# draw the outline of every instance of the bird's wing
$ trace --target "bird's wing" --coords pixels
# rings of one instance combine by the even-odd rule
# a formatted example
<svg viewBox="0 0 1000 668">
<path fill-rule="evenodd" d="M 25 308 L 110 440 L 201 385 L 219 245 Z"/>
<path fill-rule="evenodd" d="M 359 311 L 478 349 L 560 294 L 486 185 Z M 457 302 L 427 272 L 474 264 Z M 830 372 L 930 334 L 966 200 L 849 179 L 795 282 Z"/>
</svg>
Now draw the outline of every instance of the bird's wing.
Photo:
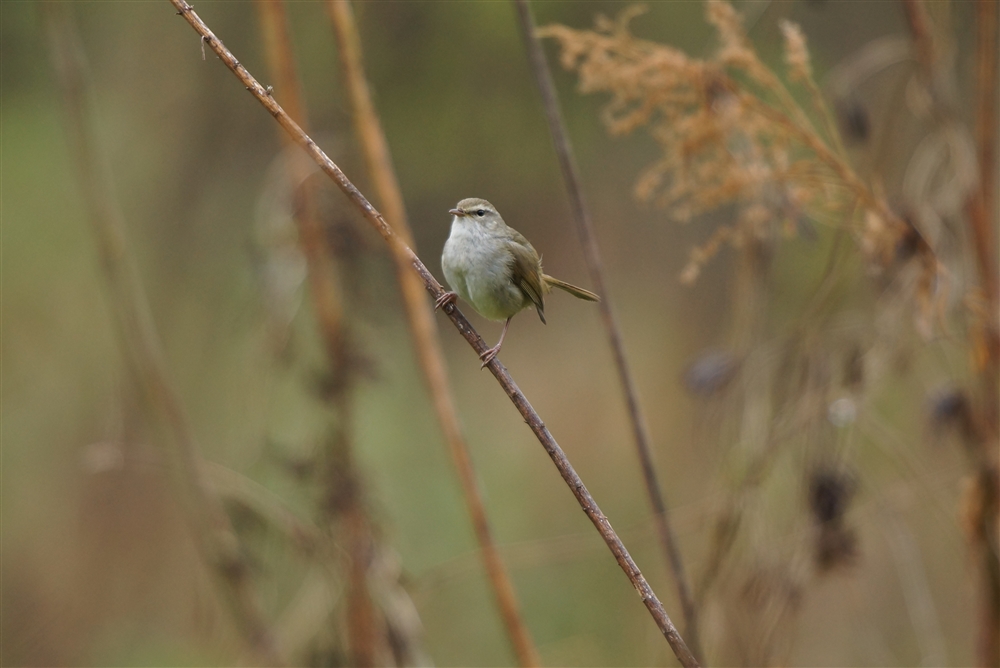
<svg viewBox="0 0 1000 668">
<path fill-rule="evenodd" d="M 528 298 L 534 305 L 543 323 L 545 323 L 541 266 L 537 254 L 528 242 L 519 234 L 515 232 L 509 244 L 511 255 L 511 280 Z"/>
</svg>

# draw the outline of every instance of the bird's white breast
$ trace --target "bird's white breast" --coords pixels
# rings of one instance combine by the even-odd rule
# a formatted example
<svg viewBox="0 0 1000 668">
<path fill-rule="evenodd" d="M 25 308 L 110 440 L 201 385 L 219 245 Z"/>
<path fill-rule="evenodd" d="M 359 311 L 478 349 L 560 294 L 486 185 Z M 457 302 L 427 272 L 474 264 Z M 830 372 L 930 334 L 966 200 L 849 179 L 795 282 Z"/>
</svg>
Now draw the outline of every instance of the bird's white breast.
<svg viewBox="0 0 1000 668">
<path fill-rule="evenodd" d="M 455 216 L 452 222 L 451 233 L 444 246 L 442 257 L 442 269 L 451 288 L 483 316 L 495 320 L 503 320 L 517 312 L 523 307 L 523 296 L 510 282 L 510 252 L 506 247 L 504 238 L 475 221 L 464 217 Z"/>
</svg>

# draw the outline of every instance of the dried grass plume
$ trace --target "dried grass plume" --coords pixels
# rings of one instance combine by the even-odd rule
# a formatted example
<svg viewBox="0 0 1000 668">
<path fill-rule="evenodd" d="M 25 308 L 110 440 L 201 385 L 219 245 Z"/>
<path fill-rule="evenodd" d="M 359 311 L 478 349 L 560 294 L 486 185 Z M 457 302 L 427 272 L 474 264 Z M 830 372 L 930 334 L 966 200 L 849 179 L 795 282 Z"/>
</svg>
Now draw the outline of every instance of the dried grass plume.
<svg viewBox="0 0 1000 668">
<path fill-rule="evenodd" d="M 675 48 L 633 36 L 628 23 L 646 8 L 631 5 L 614 20 L 599 16 L 594 30 L 578 30 L 560 25 L 545 26 L 539 33 L 560 43 L 562 66 L 577 72 L 582 93 L 608 92 L 610 100 L 603 111 L 603 120 L 612 134 L 627 134 L 645 126 L 662 150 L 662 157 L 644 169 L 635 186 L 636 198 L 665 207 L 678 222 L 731 205 L 735 210 L 731 223 L 718 227 L 705 244 L 693 250 L 680 279 L 691 284 L 724 243 L 738 248 L 751 240 L 772 242 L 797 235 L 804 226 L 815 224 L 849 229 L 872 269 L 881 270 L 896 260 L 898 245 L 910 231 L 875 189 L 861 180 L 846 159 L 835 123 L 814 79 L 806 39 L 797 24 L 782 21 L 788 80 L 802 87 L 812 106 L 807 113 L 775 72 L 762 61 L 747 36 L 740 14 L 726 1 L 707 0 L 706 18 L 716 29 L 719 44 L 708 59 L 694 58 Z"/>
</svg>

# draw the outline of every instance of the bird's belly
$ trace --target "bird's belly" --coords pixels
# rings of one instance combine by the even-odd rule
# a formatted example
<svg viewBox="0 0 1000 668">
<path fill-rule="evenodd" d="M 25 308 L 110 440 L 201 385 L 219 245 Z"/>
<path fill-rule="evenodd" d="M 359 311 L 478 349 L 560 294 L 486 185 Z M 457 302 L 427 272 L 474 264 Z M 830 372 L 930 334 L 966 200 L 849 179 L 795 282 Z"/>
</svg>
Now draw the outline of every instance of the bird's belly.
<svg viewBox="0 0 1000 668">
<path fill-rule="evenodd" d="M 508 270 L 505 266 L 501 271 L 494 271 L 489 268 L 480 268 L 466 274 L 466 281 L 468 296 L 467 301 L 483 316 L 492 320 L 505 320 L 524 308 L 524 294 L 511 283 Z"/>
<path fill-rule="evenodd" d="M 445 277 L 451 287 L 461 299 L 468 303 L 481 315 L 492 320 L 504 320 L 522 310 L 525 305 L 525 298 L 522 292 L 510 282 L 510 267 L 496 259 L 496 253 L 485 252 L 481 247 L 471 251 L 470 244 L 466 244 L 460 254 L 457 249 L 447 247 L 452 243 L 450 239 L 446 244 L 443 266 Z"/>
</svg>

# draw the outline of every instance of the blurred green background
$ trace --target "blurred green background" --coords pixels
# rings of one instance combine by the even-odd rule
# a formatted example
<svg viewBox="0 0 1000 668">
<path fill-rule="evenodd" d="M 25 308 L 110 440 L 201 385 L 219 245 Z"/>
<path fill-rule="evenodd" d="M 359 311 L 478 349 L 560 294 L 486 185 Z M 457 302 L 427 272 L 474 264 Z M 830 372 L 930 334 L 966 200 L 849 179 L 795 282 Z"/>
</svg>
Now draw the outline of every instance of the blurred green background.
<svg viewBox="0 0 1000 668">
<path fill-rule="evenodd" d="M 238 660 L 239 645 L 217 605 L 172 493 L 163 457 L 145 434 L 123 365 L 67 141 L 38 2 L 2 2 L 2 55 L 2 649 L 4 665 L 120 665 L 219 664 Z M 206 458 L 257 479 L 307 516 L 310 499 L 283 463 L 314 447 L 323 410 L 309 391 L 321 368 L 313 323 L 304 304 L 295 318 L 288 350 L 277 355 L 269 332 L 255 228 L 269 167 L 281 149 L 274 121 L 211 53 L 203 61 L 198 36 L 166 2 L 72 2 L 90 65 L 100 134 L 168 361 Z M 509 2 L 355 2 L 369 77 L 407 204 L 419 256 L 440 279 L 440 250 L 449 230 L 448 209 L 463 197 L 486 197 L 543 254 L 547 272 L 586 287 L 587 275 L 550 141 Z M 898 374 L 883 388 L 874 427 L 842 455 L 859 482 L 849 521 L 858 530 L 859 554 L 851 568 L 805 580 L 782 660 L 794 665 L 914 665 L 931 657 L 956 666 L 973 660 L 974 585 L 957 516 L 964 461 L 956 446 L 933 447 L 922 413 L 925 392 L 965 367 L 960 346 L 937 342 L 907 354 Z M 593 213 L 612 295 L 653 437 L 655 456 L 689 572 L 697 579 L 703 570 L 720 504 L 736 483 L 724 429 L 727 404 L 693 397 L 683 389 L 683 372 L 702 351 L 731 341 L 735 252 L 725 249 L 691 288 L 677 281 L 690 247 L 707 239 L 717 218 L 677 225 L 666 212 L 634 201 L 632 184 L 659 149 L 644 133 L 610 139 L 598 118 L 604 98 L 577 94 L 575 77 L 556 66 L 553 70 Z M 425 627 L 425 649 L 437 665 L 507 665 L 514 661 L 479 562 L 468 517 L 416 364 L 385 245 L 355 214 L 340 213 L 357 245 L 344 279 L 352 327 L 374 370 L 357 391 L 355 442 L 369 508 L 385 542 L 399 553 L 404 578 Z M 633 590 L 518 414 L 443 316 L 437 316 L 454 390 L 490 516 L 531 631 L 546 665 L 663 665 L 675 660 Z M 618 381 L 596 308 L 556 293 L 547 305 L 547 327 L 529 312 L 515 318 L 501 358 L 562 446 L 675 620 L 681 612 L 654 535 Z M 819 75 L 873 38 L 906 32 L 898 3 L 757 2 L 737 5 L 754 20 L 750 34 L 766 60 L 780 65 L 778 19 L 801 22 Z M 287 4 L 311 124 L 319 143 L 371 198 L 355 143 L 330 26 L 321 2 Z M 803 286 L 816 283 L 831 240 L 823 231 L 817 240 L 793 239 L 780 248 L 771 285 L 775 321 L 801 306 Z M 195 9 L 252 74 L 268 83 L 256 9 L 252 3 L 199 1 Z M 699 2 L 658 2 L 632 24 L 636 34 L 702 55 L 715 45 Z M 790 463 L 781 491 L 753 510 L 774 541 L 801 556 L 809 538 L 800 463 Z M 276 540 L 258 540 L 252 556 L 269 616 L 277 619 L 303 577 L 304 562 Z M 598 13 L 614 15 L 627 5 L 614 2 L 536 2 L 536 21 L 588 29 Z M 727 642 L 724 595 L 703 607 L 704 644 L 713 663 L 739 662 L 740 652 Z M 464 309 L 490 343 L 501 329 Z M 955 33 L 967 31 L 972 17 L 956 2 Z"/>
</svg>

